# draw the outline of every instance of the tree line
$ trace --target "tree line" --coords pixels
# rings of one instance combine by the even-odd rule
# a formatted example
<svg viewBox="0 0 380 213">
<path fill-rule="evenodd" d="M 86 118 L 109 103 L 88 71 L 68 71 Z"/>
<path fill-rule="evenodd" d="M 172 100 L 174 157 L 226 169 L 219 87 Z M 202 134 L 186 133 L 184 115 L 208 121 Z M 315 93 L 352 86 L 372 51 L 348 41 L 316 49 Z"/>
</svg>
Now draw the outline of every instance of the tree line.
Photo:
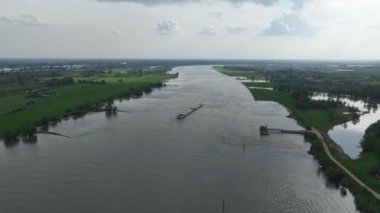
<svg viewBox="0 0 380 213">
<path fill-rule="evenodd" d="M 376 166 L 371 170 L 371 174 L 374 175 L 380 175 L 380 120 L 379 120 L 366 129 L 365 134 L 361 142 L 362 152 L 365 153 L 374 153 L 376 156 L 378 161 Z"/>
</svg>

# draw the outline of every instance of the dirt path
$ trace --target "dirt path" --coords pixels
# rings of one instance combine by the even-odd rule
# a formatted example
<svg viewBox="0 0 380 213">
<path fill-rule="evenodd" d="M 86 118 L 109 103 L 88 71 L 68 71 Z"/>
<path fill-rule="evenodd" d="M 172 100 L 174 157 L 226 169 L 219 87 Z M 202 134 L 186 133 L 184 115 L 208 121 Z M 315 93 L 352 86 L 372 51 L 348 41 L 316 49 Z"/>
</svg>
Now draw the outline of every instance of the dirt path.
<svg viewBox="0 0 380 213">
<path fill-rule="evenodd" d="M 321 141 L 323 145 L 324 149 L 325 152 L 330 159 L 338 166 L 349 176 L 360 185 L 366 189 L 369 192 L 376 198 L 379 200 L 380 200 L 380 194 L 371 188 L 369 187 L 364 183 L 357 177 L 352 173 L 338 161 L 337 161 L 331 153 L 323 136 L 318 130 L 313 127 L 312 130 L 312 131 Z"/>
</svg>

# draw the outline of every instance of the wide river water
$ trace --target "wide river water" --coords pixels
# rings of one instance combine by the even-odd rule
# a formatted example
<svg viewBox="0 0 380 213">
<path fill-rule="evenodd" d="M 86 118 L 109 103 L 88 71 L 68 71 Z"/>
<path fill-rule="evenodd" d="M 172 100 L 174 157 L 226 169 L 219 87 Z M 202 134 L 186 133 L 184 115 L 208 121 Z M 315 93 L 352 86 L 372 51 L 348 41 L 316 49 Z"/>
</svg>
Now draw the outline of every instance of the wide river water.
<svg viewBox="0 0 380 213">
<path fill-rule="evenodd" d="M 326 183 L 324 176 L 320 173 L 318 163 L 307 153 L 309 146 L 302 136 L 280 134 L 261 137 L 258 131 L 260 125 L 267 124 L 272 127 L 291 129 L 301 129 L 294 120 L 286 117 L 288 113 L 282 106 L 273 102 L 256 102 L 247 88 L 238 81 L 214 71 L 209 66 L 177 67 L 174 72 L 179 72 L 179 78 L 170 80 L 167 86 L 157 90 L 139 99 L 124 100 L 115 102 L 119 109 L 130 113 L 119 112 L 115 117 L 106 117 L 104 113 L 89 113 L 85 117 L 75 120 L 70 118 L 49 129 L 70 136 L 70 138 L 59 137 L 51 135 L 39 135 L 36 143 L 20 143 L 14 146 L 0 146 L 0 213 L 39 212 L 71 213 L 78 212 L 122 212 L 151 213 L 162 212 L 169 213 L 222 212 L 222 201 L 225 200 L 225 212 L 237 213 L 260 212 L 276 213 L 335 212 L 357 212 L 351 194 L 342 197 L 338 190 Z M 185 111 L 203 102 L 204 107 L 182 120 L 175 120 L 176 115 Z"/>
</svg>

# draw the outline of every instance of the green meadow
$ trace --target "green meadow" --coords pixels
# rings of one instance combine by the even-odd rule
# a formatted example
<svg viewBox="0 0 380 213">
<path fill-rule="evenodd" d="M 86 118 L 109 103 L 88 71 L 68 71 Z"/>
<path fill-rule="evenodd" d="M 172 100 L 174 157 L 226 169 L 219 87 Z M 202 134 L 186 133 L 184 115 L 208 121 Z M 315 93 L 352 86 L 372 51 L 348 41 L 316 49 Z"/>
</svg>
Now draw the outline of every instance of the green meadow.
<svg viewBox="0 0 380 213">
<path fill-rule="evenodd" d="M 34 126 L 43 124 L 49 121 L 58 120 L 66 116 L 78 113 L 83 113 L 93 109 L 96 104 L 115 98 L 122 97 L 127 97 L 131 95 L 138 95 L 145 91 L 150 91 L 153 86 L 161 85 L 162 81 L 172 77 L 172 75 L 161 73 L 149 74 L 140 76 L 124 77 L 101 77 L 75 78 L 75 83 L 51 88 L 44 88 L 44 92 L 54 93 L 53 96 L 41 98 L 28 98 L 25 93 L 19 92 L 15 94 L 10 94 L 0 97 L 1 106 L 0 111 L 0 135 L 9 134 L 17 134 L 23 126 Z M 79 80 L 85 80 L 90 82 L 79 83 Z"/>
<path fill-rule="evenodd" d="M 274 101 L 279 103 L 289 109 L 294 113 L 298 120 L 302 122 L 305 126 L 312 126 L 318 129 L 324 130 L 330 128 L 331 126 L 345 122 L 347 119 L 338 112 L 333 110 L 312 109 L 302 110 L 295 107 L 295 101 L 288 92 L 283 92 L 274 90 L 254 89 L 250 89 L 255 99 L 259 101 Z"/>
<path fill-rule="evenodd" d="M 226 75 L 231 76 L 241 77 L 245 77 L 250 79 L 255 77 L 255 75 L 254 71 L 244 71 L 233 69 L 229 69 L 217 66 L 213 68 L 215 69 L 219 72 Z"/>
</svg>

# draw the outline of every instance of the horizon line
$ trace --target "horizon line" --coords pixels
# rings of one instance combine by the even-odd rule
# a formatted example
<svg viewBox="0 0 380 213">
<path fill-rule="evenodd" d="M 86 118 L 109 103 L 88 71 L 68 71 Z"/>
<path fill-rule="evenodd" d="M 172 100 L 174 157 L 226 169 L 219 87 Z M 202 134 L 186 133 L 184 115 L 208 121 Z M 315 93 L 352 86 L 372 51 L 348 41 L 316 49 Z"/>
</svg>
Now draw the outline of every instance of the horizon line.
<svg viewBox="0 0 380 213">
<path fill-rule="evenodd" d="M 140 58 L 136 57 L 136 58 L 111 57 L 0 57 L 0 60 L 149 60 L 156 61 L 154 60 L 177 61 L 339 61 L 355 61 L 380 62 L 380 59 L 292 59 L 260 58 L 245 59 L 237 58 L 158 58 L 160 57 L 154 58 L 146 58 L 142 57 Z"/>
</svg>

